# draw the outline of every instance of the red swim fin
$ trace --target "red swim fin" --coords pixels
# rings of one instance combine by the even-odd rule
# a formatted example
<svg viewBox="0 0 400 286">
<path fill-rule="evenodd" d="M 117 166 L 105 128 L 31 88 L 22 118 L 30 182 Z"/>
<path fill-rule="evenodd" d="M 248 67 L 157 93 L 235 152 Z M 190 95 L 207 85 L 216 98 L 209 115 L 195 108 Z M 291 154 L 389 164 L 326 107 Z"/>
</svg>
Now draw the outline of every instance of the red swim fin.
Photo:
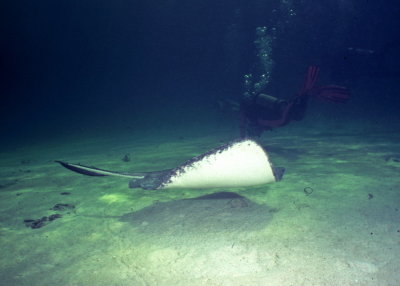
<svg viewBox="0 0 400 286">
<path fill-rule="evenodd" d="M 350 97 L 350 92 L 346 87 L 335 85 L 326 85 L 328 86 L 324 86 L 316 88 L 313 92 L 313 94 L 316 98 L 336 103 L 345 103 Z"/>
<path fill-rule="evenodd" d="M 319 68 L 316 66 L 309 66 L 308 69 L 308 71 L 302 88 L 299 93 L 300 96 L 306 94 L 311 90 L 313 89 L 319 73 Z"/>
<path fill-rule="evenodd" d="M 350 96 L 350 92 L 346 87 L 335 85 L 328 85 L 320 87 L 314 87 L 319 73 L 319 68 L 316 66 L 308 66 L 308 70 L 303 86 L 298 95 L 300 96 L 307 95 L 315 96 L 316 98 L 336 103 L 344 103 L 348 100 Z"/>
</svg>

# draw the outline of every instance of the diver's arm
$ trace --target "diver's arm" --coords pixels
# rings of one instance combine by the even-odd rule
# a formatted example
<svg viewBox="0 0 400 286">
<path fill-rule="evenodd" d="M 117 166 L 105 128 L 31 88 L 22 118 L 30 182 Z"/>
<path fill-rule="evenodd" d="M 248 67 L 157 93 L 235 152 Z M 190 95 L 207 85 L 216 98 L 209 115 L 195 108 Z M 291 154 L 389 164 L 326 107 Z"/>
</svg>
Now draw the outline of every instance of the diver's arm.
<svg viewBox="0 0 400 286">
<path fill-rule="evenodd" d="M 248 121 L 246 116 L 244 112 L 242 110 L 240 113 L 240 137 L 242 138 L 246 138 L 247 136 Z"/>
</svg>

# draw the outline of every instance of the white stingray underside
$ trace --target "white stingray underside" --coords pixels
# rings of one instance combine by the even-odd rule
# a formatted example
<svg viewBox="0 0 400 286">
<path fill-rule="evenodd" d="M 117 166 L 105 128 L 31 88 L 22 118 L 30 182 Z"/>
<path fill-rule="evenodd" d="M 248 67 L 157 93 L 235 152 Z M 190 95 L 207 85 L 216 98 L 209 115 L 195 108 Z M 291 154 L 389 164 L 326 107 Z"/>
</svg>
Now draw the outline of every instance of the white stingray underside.
<svg viewBox="0 0 400 286">
<path fill-rule="evenodd" d="M 235 187 L 239 187 L 259 185 L 276 181 L 273 172 L 268 156 L 261 146 L 251 140 L 245 140 L 232 144 L 226 148 L 217 150 L 205 156 L 201 156 L 197 158 L 177 169 L 175 175 L 171 176 L 170 180 L 159 187 L 161 188 L 192 188 Z"/>
</svg>

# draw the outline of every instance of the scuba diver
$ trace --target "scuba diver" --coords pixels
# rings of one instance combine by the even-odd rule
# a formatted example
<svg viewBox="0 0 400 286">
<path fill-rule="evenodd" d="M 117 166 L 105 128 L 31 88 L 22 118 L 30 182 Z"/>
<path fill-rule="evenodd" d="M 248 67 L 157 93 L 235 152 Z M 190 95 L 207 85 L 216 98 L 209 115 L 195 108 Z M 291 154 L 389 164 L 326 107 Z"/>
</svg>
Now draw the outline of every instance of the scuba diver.
<svg viewBox="0 0 400 286">
<path fill-rule="evenodd" d="M 275 128 L 284 126 L 288 124 L 292 121 L 299 121 L 304 118 L 308 103 L 309 98 L 312 97 L 337 103 L 345 103 L 349 98 L 349 90 L 345 87 L 334 85 L 315 87 L 315 83 L 319 72 L 319 68 L 315 66 L 309 66 L 307 74 L 302 89 L 292 98 L 288 100 L 284 100 L 259 92 L 245 92 L 240 102 L 240 111 L 241 115 L 240 132 L 242 138 L 249 137 L 259 137 L 263 131 L 271 130 Z"/>
</svg>

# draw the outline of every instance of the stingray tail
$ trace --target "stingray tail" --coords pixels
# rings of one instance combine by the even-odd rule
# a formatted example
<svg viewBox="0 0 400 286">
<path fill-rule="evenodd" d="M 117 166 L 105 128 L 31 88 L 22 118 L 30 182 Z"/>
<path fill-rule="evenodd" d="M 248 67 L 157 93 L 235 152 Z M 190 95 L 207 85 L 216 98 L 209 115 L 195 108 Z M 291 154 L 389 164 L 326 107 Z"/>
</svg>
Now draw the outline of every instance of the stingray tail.
<svg viewBox="0 0 400 286">
<path fill-rule="evenodd" d="M 90 167 L 79 164 L 74 164 L 56 160 L 55 162 L 60 164 L 62 166 L 74 172 L 85 175 L 90 176 L 116 176 L 129 178 L 134 179 L 140 179 L 145 177 L 145 173 L 135 173 L 131 174 L 120 172 L 110 171 L 101 169 L 94 167 Z"/>
</svg>

